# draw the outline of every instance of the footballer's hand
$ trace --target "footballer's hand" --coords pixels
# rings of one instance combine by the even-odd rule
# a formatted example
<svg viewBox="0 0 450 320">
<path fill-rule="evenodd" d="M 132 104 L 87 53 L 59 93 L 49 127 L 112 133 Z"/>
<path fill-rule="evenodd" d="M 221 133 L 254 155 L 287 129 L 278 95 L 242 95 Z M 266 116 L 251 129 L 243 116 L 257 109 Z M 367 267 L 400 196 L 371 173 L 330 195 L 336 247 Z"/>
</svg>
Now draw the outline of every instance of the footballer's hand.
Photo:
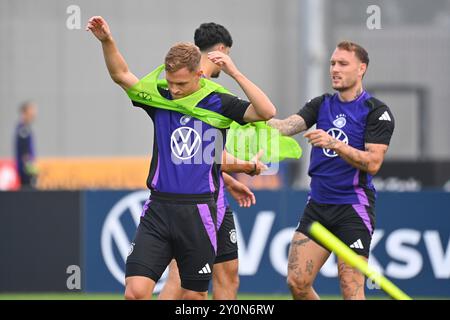
<svg viewBox="0 0 450 320">
<path fill-rule="evenodd" d="M 247 208 L 251 206 L 256 204 L 256 200 L 255 196 L 251 190 L 248 187 L 241 183 L 237 181 L 230 185 L 227 185 L 227 189 L 235 200 L 236 200 L 240 207 L 245 207 Z"/>
<path fill-rule="evenodd" d="M 334 138 L 324 131 L 325 130 L 320 129 L 316 129 L 304 134 L 304 137 L 308 139 L 308 141 L 312 146 L 321 148 L 334 150 L 340 142 L 339 140 Z"/>
<path fill-rule="evenodd" d="M 252 170 L 249 174 L 251 176 L 259 175 L 263 172 L 267 170 L 269 168 L 264 163 L 260 161 L 260 159 L 264 153 L 264 150 L 262 149 L 249 161 L 254 164 L 253 172 Z"/>
<path fill-rule="evenodd" d="M 91 31 L 96 38 L 102 42 L 107 41 L 112 39 L 112 35 L 109 27 L 105 20 L 100 16 L 92 16 L 94 17 L 90 18 L 86 27 L 86 31 Z"/>
<path fill-rule="evenodd" d="M 239 72 L 239 71 L 233 62 L 230 56 L 226 54 L 219 51 L 213 51 L 208 53 L 208 59 L 218 66 L 227 74 L 232 77 L 236 76 Z"/>
</svg>

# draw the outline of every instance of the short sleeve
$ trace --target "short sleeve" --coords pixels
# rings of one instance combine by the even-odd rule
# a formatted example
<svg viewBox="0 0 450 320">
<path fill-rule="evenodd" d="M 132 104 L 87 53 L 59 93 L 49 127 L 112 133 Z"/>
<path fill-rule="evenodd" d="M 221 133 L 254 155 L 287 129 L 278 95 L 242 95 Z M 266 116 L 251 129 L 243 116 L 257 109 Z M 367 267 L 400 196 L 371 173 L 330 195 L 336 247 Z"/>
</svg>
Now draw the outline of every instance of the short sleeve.
<svg viewBox="0 0 450 320">
<path fill-rule="evenodd" d="M 389 145 L 392 136 L 394 131 L 395 125 L 395 121 L 392 113 L 387 105 L 383 105 L 374 109 L 368 114 L 367 119 L 365 139 L 366 144 L 367 143 L 382 144 Z"/>
<path fill-rule="evenodd" d="M 221 98 L 221 107 L 220 111 L 222 115 L 228 118 L 233 120 L 242 125 L 246 124 L 243 118 L 248 108 L 251 103 L 249 101 L 243 100 L 239 98 L 229 94 L 220 94 Z"/>
<path fill-rule="evenodd" d="M 139 102 L 133 101 L 131 100 L 133 106 L 136 107 L 143 109 L 148 115 L 149 117 L 153 119 L 155 115 L 156 109 L 156 108 L 149 106 L 146 105 Z"/>
<path fill-rule="evenodd" d="M 314 125 L 315 124 L 316 124 L 319 111 L 320 107 L 323 102 L 324 98 L 324 96 L 320 96 L 310 100 L 301 108 L 297 114 L 303 118 L 306 124 L 308 129 Z"/>
</svg>

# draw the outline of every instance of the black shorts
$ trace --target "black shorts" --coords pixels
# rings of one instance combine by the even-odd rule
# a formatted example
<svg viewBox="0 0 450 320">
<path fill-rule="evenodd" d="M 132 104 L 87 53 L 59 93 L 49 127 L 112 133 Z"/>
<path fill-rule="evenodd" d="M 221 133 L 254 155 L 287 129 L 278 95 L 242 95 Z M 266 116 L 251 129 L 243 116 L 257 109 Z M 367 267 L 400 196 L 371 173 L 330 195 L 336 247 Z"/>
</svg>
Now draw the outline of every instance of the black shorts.
<svg viewBox="0 0 450 320">
<path fill-rule="evenodd" d="M 375 213 L 373 203 L 371 206 L 346 204 L 342 205 L 328 204 L 320 204 L 310 199 L 306 206 L 298 227 L 296 231 L 303 233 L 314 240 L 309 231 L 309 226 L 316 220 L 353 250 L 354 252 L 367 258 L 369 257 L 370 245 L 375 225 Z"/>
<path fill-rule="evenodd" d="M 179 269 L 182 287 L 189 290 L 200 292 L 207 291 L 211 277 L 217 249 L 217 226 L 216 205 L 213 196 L 196 195 L 164 194 L 153 191 L 140 222 L 126 262 L 126 277 L 135 276 L 146 276 L 157 282 L 171 260 L 175 258 Z"/>
<path fill-rule="evenodd" d="M 218 229 L 218 233 L 217 244 L 218 244 L 217 251 L 217 256 L 214 263 L 220 263 L 237 259 L 238 257 L 238 248 L 237 241 L 235 224 L 234 219 L 233 212 L 227 205 L 225 212 L 223 220 Z"/>
</svg>

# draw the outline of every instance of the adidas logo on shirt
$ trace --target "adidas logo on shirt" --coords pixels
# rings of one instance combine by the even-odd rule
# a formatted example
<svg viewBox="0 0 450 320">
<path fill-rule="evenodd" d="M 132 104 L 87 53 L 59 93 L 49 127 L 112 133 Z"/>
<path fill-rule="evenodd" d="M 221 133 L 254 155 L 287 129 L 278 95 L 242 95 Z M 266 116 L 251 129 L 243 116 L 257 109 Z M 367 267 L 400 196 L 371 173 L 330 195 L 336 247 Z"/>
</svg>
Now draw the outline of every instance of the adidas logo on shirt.
<svg viewBox="0 0 450 320">
<path fill-rule="evenodd" d="M 361 239 L 358 239 L 358 240 L 354 242 L 354 243 L 350 245 L 350 248 L 360 249 L 364 249 L 364 247 L 362 243 Z"/>
<path fill-rule="evenodd" d="M 211 272 L 211 270 L 209 265 L 208 263 L 199 271 L 197 272 L 200 274 L 210 274 Z"/>
<path fill-rule="evenodd" d="M 391 121 L 391 119 L 387 111 L 385 111 L 379 118 L 379 120 L 390 121 Z"/>
</svg>

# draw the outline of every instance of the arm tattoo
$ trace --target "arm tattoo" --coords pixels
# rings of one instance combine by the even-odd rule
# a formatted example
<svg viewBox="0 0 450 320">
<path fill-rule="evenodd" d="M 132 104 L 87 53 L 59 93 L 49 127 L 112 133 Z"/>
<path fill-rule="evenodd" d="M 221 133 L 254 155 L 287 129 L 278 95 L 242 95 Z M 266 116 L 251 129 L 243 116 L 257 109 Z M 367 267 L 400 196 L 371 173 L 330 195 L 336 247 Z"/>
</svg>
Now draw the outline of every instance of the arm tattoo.
<svg viewBox="0 0 450 320">
<path fill-rule="evenodd" d="M 306 124 L 304 120 L 301 116 L 294 114 L 285 119 L 282 120 L 278 119 L 272 119 L 267 122 L 268 125 L 279 130 L 281 134 L 287 136 L 291 136 L 296 134 L 302 131 L 305 131 L 307 128 Z"/>
<path fill-rule="evenodd" d="M 324 148 L 329 149 L 330 149 L 334 148 L 335 144 L 336 146 L 337 140 L 331 137 L 329 137 L 327 143 Z"/>
<path fill-rule="evenodd" d="M 360 150 L 355 149 L 354 150 L 350 150 L 352 151 L 351 158 L 352 158 L 354 163 L 358 165 L 361 168 L 359 169 L 367 170 L 369 165 L 369 163 L 363 159 L 362 158 L 360 152 L 357 152 Z"/>
<path fill-rule="evenodd" d="M 369 161 L 362 151 L 347 145 L 345 145 L 343 150 L 339 151 L 338 153 L 341 158 L 342 158 L 351 165 L 355 167 L 364 171 L 367 171 L 369 167 Z M 366 151 L 370 151 L 367 149 L 366 147 Z"/>
</svg>

